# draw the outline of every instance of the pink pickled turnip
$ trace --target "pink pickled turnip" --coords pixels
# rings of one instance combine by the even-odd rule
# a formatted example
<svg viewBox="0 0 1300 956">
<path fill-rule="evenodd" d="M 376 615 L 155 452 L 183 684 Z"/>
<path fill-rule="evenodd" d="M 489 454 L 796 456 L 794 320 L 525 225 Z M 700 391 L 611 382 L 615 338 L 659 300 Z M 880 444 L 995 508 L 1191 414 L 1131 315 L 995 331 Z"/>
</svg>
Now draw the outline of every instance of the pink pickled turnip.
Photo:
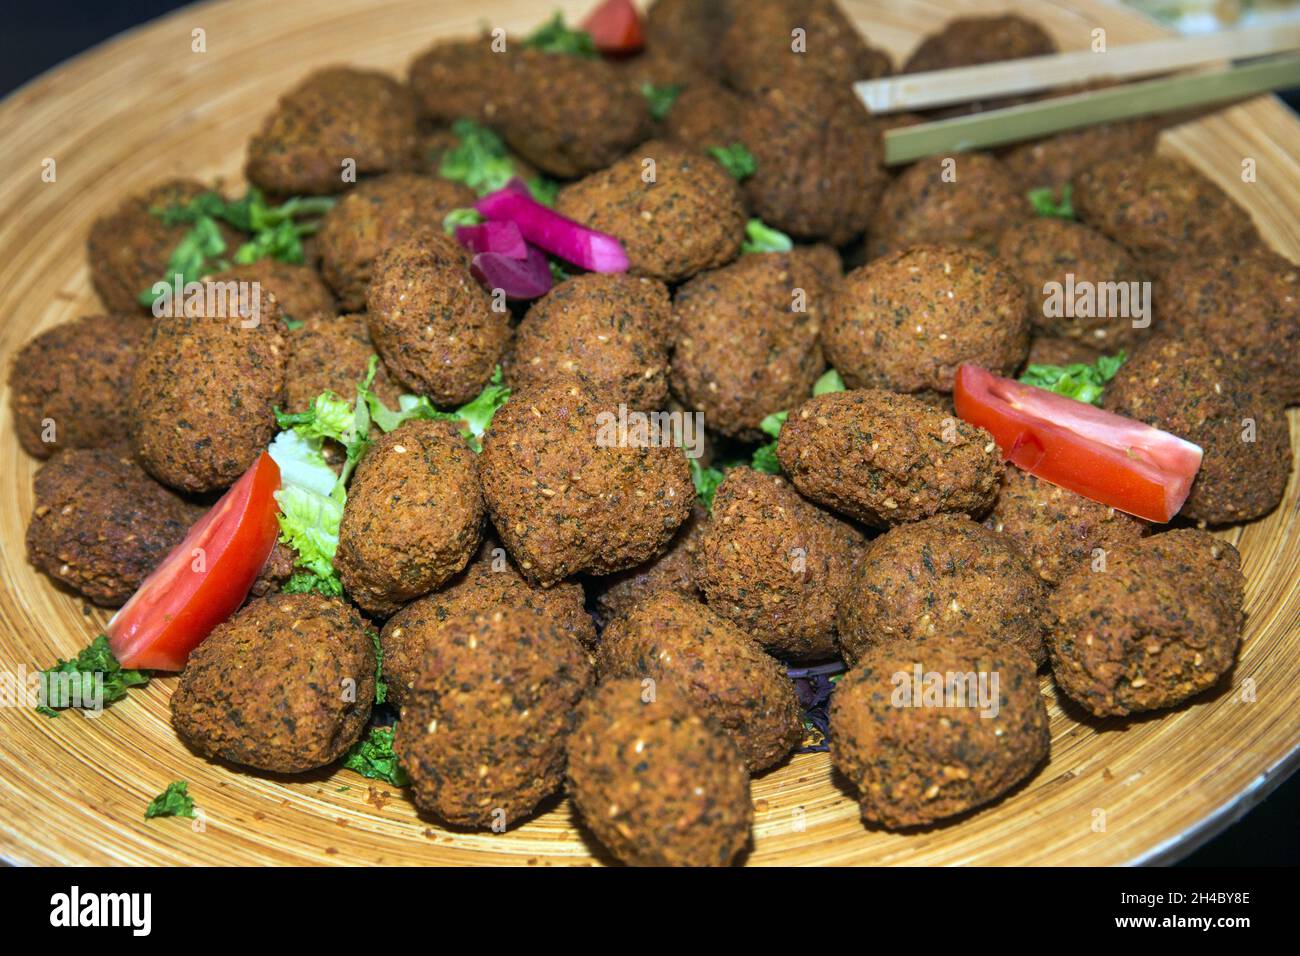
<svg viewBox="0 0 1300 956">
<path fill-rule="evenodd" d="M 513 179 L 506 187 L 481 198 L 474 208 L 488 220 L 514 222 L 527 241 L 575 265 L 593 272 L 625 272 L 629 267 L 629 260 L 618 238 L 588 228 L 533 200 L 524 183 Z"/>
<path fill-rule="evenodd" d="M 527 246 L 527 255 L 524 259 L 513 258 L 500 253 L 486 252 L 477 254 L 472 258 L 471 270 L 476 279 L 490 290 L 501 289 L 509 299 L 532 300 L 546 294 L 552 286 L 553 280 L 547 258 L 537 247 Z"/>
<path fill-rule="evenodd" d="M 456 227 L 455 237 L 460 244 L 474 253 L 491 253 L 503 255 L 513 259 L 527 259 L 528 249 L 522 234 L 515 223 L 490 221 L 478 225 Z"/>
</svg>

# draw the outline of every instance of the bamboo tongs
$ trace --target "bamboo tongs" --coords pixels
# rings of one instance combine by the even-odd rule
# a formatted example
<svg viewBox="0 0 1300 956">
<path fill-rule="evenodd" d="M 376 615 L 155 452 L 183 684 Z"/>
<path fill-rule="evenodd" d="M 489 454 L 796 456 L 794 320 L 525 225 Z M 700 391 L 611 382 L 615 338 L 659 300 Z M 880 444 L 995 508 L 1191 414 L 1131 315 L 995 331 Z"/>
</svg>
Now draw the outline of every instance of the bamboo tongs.
<svg viewBox="0 0 1300 956">
<path fill-rule="evenodd" d="M 958 103 L 1027 94 L 1104 79 L 1115 80 L 1163 74 L 1190 67 L 1201 67 L 1197 71 L 1040 100 L 1035 102 L 892 130 L 886 136 L 886 164 L 899 164 L 937 153 L 965 151 L 1035 138 L 1083 126 L 1220 103 L 1300 84 L 1300 22 L 1285 20 L 1203 36 L 1173 38 L 1112 48 L 1105 52 L 1074 52 L 888 78 L 855 84 L 855 92 L 873 114 L 925 109 Z M 1230 64 L 1230 60 L 1252 59 L 1250 63 Z"/>
</svg>

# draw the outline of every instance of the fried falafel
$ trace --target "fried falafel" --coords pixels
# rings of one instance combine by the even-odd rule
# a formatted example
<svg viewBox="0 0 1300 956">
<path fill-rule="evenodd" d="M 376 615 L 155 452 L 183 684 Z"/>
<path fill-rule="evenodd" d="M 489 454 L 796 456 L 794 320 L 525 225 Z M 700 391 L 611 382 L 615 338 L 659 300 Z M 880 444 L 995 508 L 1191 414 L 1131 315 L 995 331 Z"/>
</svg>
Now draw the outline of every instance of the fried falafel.
<svg viewBox="0 0 1300 956">
<path fill-rule="evenodd" d="M 847 275 L 830 307 L 823 340 L 828 360 L 851 388 L 875 387 L 910 393 L 927 391 L 951 393 L 958 366 L 973 362 L 998 374 L 1010 374 L 1021 366 L 1029 348 L 1029 319 L 1023 284 L 1001 261 L 975 249 L 950 245 L 925 245 L 873 261 Z"/>
<path fill-rule="evenodd" d="M 477 396 L 488 382 L 510 338 L 509 311 L 495 309 L 489 296 L 473 278 L 465 251 L 453 240 L 440 232 L 425 232 L 389 247 L 376 258 L 367 297 L 369 330 L 373 344 L 392 376 L 402 385 L 442 406 L 460 406 Z"/>
<path fill-rule="evenodd" d="M 1046 587 L 1014 542 L 963 515 L 946 514 L 893 528 L 869 544 L 839 606 L 838 629 L 841 650 L 849 663 L 857 663 L 870 649 L 954 630 L 957 625 L 967 627 L 1001 643 L 1014 645 L 1038 664 L 1045 662 L 1044 630 Z"/>
<path fill-rule="evenodd" d="M 699 712 L 715 721 L 737 745 L 750 773 L 761 771 L 785 758 L 802 738 L 801 711 L 794 687 L 782 668 L 750 636 L 700 602 L 667 591 L 648 595 L 645 602 L 612 621 L 603 632 L 597 655 L 597 669 L 602 681 L 618 678 L 650 679 L 671 685 L 686 695 Z"/>
<path fill-rule="evenodd" d="M 1265 379 L 1254 377 L 1254 370 L 1212 350 L 1204 343 L 1162 336 L 1145 343 L 1128 359 L 1104 391 L 1104 408 L 1150 424 L 1200 446 L 1205 455 L 1180 514 L 1190 519 L 1216 525 L 1241 522 L 1269 514 L 1282 499 L 1288 481 L 1292 456 L 1289 425 L 1284 410 Z"/>
<path fill-rule="evenodd" d="M 342 192 L 359 177 L 411 168 L 416 161 L 418 144 L 418 109 L 414 94 L 405 86 L 384 73 L 344 66 L 335 66 L 317 70 L 281 98 L 248 145 L 245 173 L 250 183 L 275 196 L 322 195 Z"/>
<path fill-rule="evenodd" d="M 832 763 L 858 790 L 863 820 L 892 829 L 929 825 L 994 801 L 1030 775 L 1048 754 L 1050 743 L 1048 716 L 1034 664 L 1019 648 L 984 639 L 977 629 L 875 646 L 865 651 L 855 667 L 839 682 L 830 704 Z"/>
<path fill-rule="evenodd" d="M 806 397 L 826 367 L 819 337 L 829 301 L 841 278 L 839 258 L 833 249 L 822 247 L 802 247 L 789 253 L 747 254 L 728 266 L 697 275 L 678 290 L 673 303 L 679 332 L 672 364 L 672 390 L 685 407 L 702 412 L 710 429 L 742 440 L 755 441 L 764 437 L 760 426 L 767 415 L 786 410 Z"/>
<path fill-rule="evenodd" d="M 15 434 L 25 451 L 37 458 L 46 458 L 63 448 L 105 447 L 128 439 L 128 413 L 121 396 L 129 389 L 139 347 L 149 329 L 148 321 L 136 315 L 89 316 L 53 327 L 28 341 L 13 359 L 8 375 Z"/>
<path fill-rule="evenodd" d="M 171 699 L 172 723 L 182 738 L 201 754 L 275 773 L 296 773 L 322 767 L 340 758 L 365 730 L 375 695 L 376 662 L 373 645 L 361 616 L 343 601 L 312 594 L 280 594 L 254 600 L 229 620 L 221 624 L 192 653 Z"/>
<path fill-rule="evenodd" d="M 586 653 L 576 639 L 547 616 L 521 607 L 487 612 L 464 611 L 448 618 L 429 638 L 394 734 L 394 749 L 411 778 L 415 805 L 455 825 L 498 830 L 516 824 L 563 784 L 566 741 L 577 720 L 577 705 L 590 684 L 591 666 Z"/>
<path fill-rule="evenodd" d="M 633 678 L 606 681 L 580 704 L 577 726 L 568 742 L 567 790 L 589 828 L 616 858 L 632 866 L 725 866 L 732 862 L 748 842 L 753 815 L 748 776 L 739 750 L 715 724 L 700 714 L 684 694 L 665 682 L 658 683 L 649 699 L 641 681 Z"/>
<path fill-rule="evenodd" d="M 35 506 L 25 535 L 28 561 L 62 584 L 72 587 L 98 606 L 120 607 L 204 513 L 155 481 L 138 466 L 124 444 L 102 448 L 73 448 L 60 452 L 38 471 L 34 485 Z"/>
<path fill-rule="evenodd" d="M 556 204 L 556 211 L 591 228 L 616 236 L 624 245 L 633 273 L 674 283 L 737 258 L 742 245 L 746 222 L 743 202 L 734 179 L 715 161 L 674 142 L 651 141 L 604 169 L 562 189 Z"/>
<path fill-rule="evenodd" d="M 477 457 L 451 421 L 411 420 L 376 441 L 359 466 L 352 480 L 340 525 L 334 566 L 349 596 L 366 612 L 388 617 L 406 603 L 441 586 L 466 566 L 481 541 L 484 507 Z"/>
<path fill-rule="evenodd" d="M 1056 683 L 1073 699 L 1097 716 L 1123 715 L 1175 706 L 1214 685 L 1233 666 L 1243 623 L 1243 582 L 1238 551 L 1230 544 L 1192 528 L 1156 534 L 1113 550 L 1102 573 L 1085 566 L 1067 576 L 1048 601 L 1052 623 L 1047 642 Z"/>
<path fill-rule="evenodd" d="M 835 611 L 851 586 L 852 569 L 861 552 L 862 534 L 801 498 L 784 479 L 742 467 L 731 470 L 717 490 L 697 556 L 697 582 L 712 609 L 758 640 L 772 655 L 795 661 L 827 660 L 835 655 Z"/>
<path fill-rule="evenodd" d="M 978 517 L 987 512 L 994 502 L 1003 468 L 996 444 L 990 434 L 907 395 L 873 389 L 838 392 L 814 397 L 792 411 L 781 429 L 777 452 L 782 469 L 800 493 L 814 502 L 872 526 L 884 528 L 944 513 L 960 513 Z"/>
</svg>

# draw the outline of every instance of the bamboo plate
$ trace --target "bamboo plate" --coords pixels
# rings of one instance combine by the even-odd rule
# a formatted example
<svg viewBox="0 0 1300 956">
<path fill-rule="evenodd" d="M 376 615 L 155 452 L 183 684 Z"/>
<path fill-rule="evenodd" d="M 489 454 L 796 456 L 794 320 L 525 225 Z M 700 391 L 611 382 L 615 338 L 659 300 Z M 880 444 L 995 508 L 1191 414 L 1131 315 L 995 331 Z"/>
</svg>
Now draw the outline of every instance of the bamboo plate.
<svg viewBox="0 0 1300 956">
<path fill-rule="evenodd" d="M 558 6 L 580 15 L 586 1 L 518 0 L 279 0 L 273 5 L 225 0 L 189 7 L 65 64 L 0 103 L 0 353 L 6 369 L 14 352 L 37 331 L 100 309 L 88 280 L 83 246 L 90 221 L 139 188 L 170 176 L 222 177 L 237 189 L 244 145 L 277 95 L 315 67 L 340 60 L 397 71 L 438 35 L 472 33 L 484 21 L 515 31 L 531 28 Z M 1226 534 L 1244 553 L 1249 621 L 1238 665 L 1228 682 L 1174 712 L 1135 721 L 1084 721 L 1075 707 L 1063 712 L 1050 685 L 1052 758 L 1029 782 L 995 805 L 956 823 L 905 836 L 864 828 L 824 754 L 798 756 L 754 782 L 755 827 L 748 864 L 1109 864 L 1173 859 L 1236 819 L 1294 769 L 1300 749 L 1296 688 L 1300 686 L 1298 485 L 1294 473 L 1285 503 L 1269 518 Z M 401 793 L 345 771 L 293 778 L 243 773 L 199 759 L 178 742 L 168 720 L 173 678 L 157 680 L 93 720 L 70 713 L 52 721 L 27 709 L 0 708 L 0 854 L 16 863 L 239 864 L 583 864 L 603 861 L 562 800 L 507 834 L 449 832 L 420 817 Z M 1264 98 L 1165 135 L 1164 148 L 1186 156 L 1251 211 L 1268 242 L 1300 262 L 1300 124 L 1275 100 Z M 18 449 L 4 390 L 0 450 L 11 464 L 0 480 L 0 670 L 40 667 L 75 653 L 102 627 L 107 615 L 58 590 L 25 563 L 23 542 L 36 464 Z M 957 13 L 1021 8 L 1049 28 L 1064 49 L 1086 48 L 1093 27 L 1104 27 L 1110 44 L 1157 38 L 1160 28 L 1100 0 L 1073 0 L 1059 5 L 1001 0 L 890 1 L 845 0 L 874 42 L 903 57 L 921 34 Z M 205 817 L 200 829 L 181 819 L 142 820 L 145 803 L 174 779 L 186 779 Z M 1238 174 L 1244 157 L 1257 160 L 1258 182 L 1246 185 Z M 207 53 L 191 53 L 192 30 L 205 30 Z M 42 162 L 56 161 L 56 182 L 42 182 Z M 1300 448 L 1300 414 L 1292 413 L 1292 428 Z"/>
</svg>

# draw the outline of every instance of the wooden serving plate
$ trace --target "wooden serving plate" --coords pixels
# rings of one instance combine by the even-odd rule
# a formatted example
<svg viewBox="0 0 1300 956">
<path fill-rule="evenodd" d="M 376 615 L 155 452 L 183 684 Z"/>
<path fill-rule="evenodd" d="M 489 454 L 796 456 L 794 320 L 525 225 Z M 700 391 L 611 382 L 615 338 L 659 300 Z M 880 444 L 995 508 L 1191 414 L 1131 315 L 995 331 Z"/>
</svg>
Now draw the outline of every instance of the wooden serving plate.
<svg viewBox="0 0 1300 956">
<path fill-rule="evenodd" d="M 343 61 L 403 73 L 411 57 L 438 36 L 472 33 L 484 22 L 523 32 L 559 8 L 581 16 L 586 0 L 279 0 L 274 4 L 222 0 L 188 7 L 59 66 L 0 103 L 0 355 L 6 368 L 14 352 L 37 331 L 100 309 L 88 278 L 83 245 L 92 220 L 141 188 L 170 176 L 189 175 L 239 188 L 244 145 L 278 95 L 315 67 Z M 1218 687 L 1175 711 L 1127 721 L 1089 719 L 1057 699 L 1049 678 L 1042 684 L 1051 701 L 1052 758 L 1032 779 L 995 805 L 951 824 L 904 836 L 864 827 L 824 754 L 800 755 L 754 781 L 755 826 L 748 864 L 1109 864 L 1165 861 L 1179 856 L 1241 816 L 1295 767 L 1300 746 L 1297 700 L 1300 683 L 1300 540 L 1295 469 L 1285 502 L 1270 517 L 1225 534 L 1243 553 L 1249 618 L 1238 666 Z M 72 713 L 50 720 L 26 708 L 0 708 L 0 854 L 14 864 L 587 864 L 604 860 L 558 797 L 527 823 L 505 834 L 450 832 L 419 816 L 400 790 L 341 771 L 289 778 L 243 772 L 196 757 L 180 743 L 170 726 L 168 700 L 176 679 L 165 677 L 91 720 Z M 1264 98 L 1165 134 L 1163 148 L 1185 156 L 1233 195 L 1273 246 L 1300 262 L 1300 123 L 1275 100 Z M 0 479 L 0 670 L 41 667 L 73 654 L 100 630 L 108 615 L 57 589 L 25 563 L 23 543 L 37 464 L 17 447 L 5 388 L 0 409 L 0 450 L 8 464 Z M 1056 4 L 1002 0 L 847 0 L 846 5 L 873 41 L 901 59 L 921 36 L 954 14 L 1019 9 L 1045 24 L 1065 50 L 1087 48 L 1093 27 L 1105 27 L 1111 45 L 1155 38 L 1162 29 L 1102 0 L 1077 0 Z M 145 803 L 174 779 L 186 779 L 206 819 L 199 831 L 182 819 L 143 820 Z M 1258 182 L 1245 185 L 1238 174 L 1244 156 L 1257 160 Z M 191 53 L 192 30 L 205 30 L 207 53 Z M 57 181 L 42 182 L 44 159 L 57 162 Z M 1292 412 L 1292 431 L 1300 449 L 1300 414 Z"/>
</svg>

